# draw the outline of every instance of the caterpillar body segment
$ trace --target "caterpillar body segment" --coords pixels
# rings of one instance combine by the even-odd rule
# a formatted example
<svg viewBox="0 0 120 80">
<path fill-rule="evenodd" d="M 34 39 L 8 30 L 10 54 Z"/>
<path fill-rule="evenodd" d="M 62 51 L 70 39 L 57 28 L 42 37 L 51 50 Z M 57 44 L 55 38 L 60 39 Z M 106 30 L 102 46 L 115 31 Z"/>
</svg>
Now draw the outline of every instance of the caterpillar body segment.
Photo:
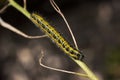
<svg viewBox="0 0 120 80">
<path fill-rule="evenodd" d="M 47 35 L 48 35 L 48 36 L 57 46 L 61 48 L 61 50 L 62 50 L 68 55 L 73 58 L 78 60 L 82 60 L 83 58 L 83 54 L 78 50 L 70 46 L 70 45 L 60 34 L 56 29 L 55 31 L 55 28 L 51 26 L 48 22 L 43 19 L 42 17 L 35 13 L 32 13 L 31 15 L 31 19 L 34 24 L 38 27 Z"/>
</svg>

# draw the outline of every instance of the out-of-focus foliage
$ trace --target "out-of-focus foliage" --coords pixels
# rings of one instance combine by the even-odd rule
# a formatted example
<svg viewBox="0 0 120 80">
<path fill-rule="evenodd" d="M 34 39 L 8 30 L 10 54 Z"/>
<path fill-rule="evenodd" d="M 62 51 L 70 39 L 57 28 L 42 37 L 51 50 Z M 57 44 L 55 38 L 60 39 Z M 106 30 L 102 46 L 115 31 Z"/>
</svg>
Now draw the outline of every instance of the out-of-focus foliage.
<svg viewBox="0 0 120 80">
<path fill-rule="evenodd" d="M 108 74 L 107 77 L 109 80 L 114 80 L 116 76 L 117 80 L 118 79 L 120 78 L 120 46 L 116 47 L 110 48 L 107 50 L 106 61 L 106 66 L 105 64 L 106 70 L 106 74 Z"/>
<path fill-rule="evenodd" d="M 100 80 L 119 80 L 120 78 L 120 23 L 120 1 L 118 0 L 108 0 L 110 1 L 102 0 L 55 0 L 58 5 L 59 6 L 66 17 L 70 25 L 77 40 L 79 48 L 84 53 L 85 57 L 84 61 L 85 61 L 100 78 Z M 41 55 L 41 50 L 44 51 L 45 55 L 45 59 L 42 61 L 46 64 L 50 66 L 69 70 L 74 71 L 81 71 L 62 51 L 47 38 L 30 40 L 22 37 L 12 32 L 1 27 L 0 28 L 0 80 L 55 80 L 86 80 L 73 75 L 57 72 L 42 68 L 39 64 L 39 58 Z M 33 12 L 37 12 L 41 15 L 57 29 L 72 45 L 74 43 L 73 42 L 69 33 L 66 27 L 66 26 L 61 18 L 54 10 L 50 4 L 48 0 L 27 0 L 28 11 Z M 7 22 L 26 33 L 26 34 L 33 35 L 42 35 L 43 33 L 37 28 L 26 18 L 20 13 L 10 6 L 3 14 L 1 14 L 2 18 Z M 16 0 L 16 1 L 22 5 L 22 0 Z M 0 0 L 1 3 L 2 0 Z"/>
</svg>

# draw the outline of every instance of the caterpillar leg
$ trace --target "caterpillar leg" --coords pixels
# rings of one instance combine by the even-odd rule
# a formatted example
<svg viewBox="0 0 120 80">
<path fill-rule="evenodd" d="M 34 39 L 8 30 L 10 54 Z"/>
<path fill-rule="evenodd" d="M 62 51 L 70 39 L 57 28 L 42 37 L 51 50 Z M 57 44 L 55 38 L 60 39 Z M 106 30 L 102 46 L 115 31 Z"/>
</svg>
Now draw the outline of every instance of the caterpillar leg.
<svg viewBox="0 0 120 80">
<path fill-rule="evenodd" d="M 47 37 L 47 35 L 37 36 L 30 36 L 17 29 L 13 26 L 3 20 L 2 19 L 0 16 L 0 25 L 7 29 L 8 29 L 18 34 L 19 35 L 23 36 L 23 37 L 31 39 L 40 38 Z"/>
</svg>

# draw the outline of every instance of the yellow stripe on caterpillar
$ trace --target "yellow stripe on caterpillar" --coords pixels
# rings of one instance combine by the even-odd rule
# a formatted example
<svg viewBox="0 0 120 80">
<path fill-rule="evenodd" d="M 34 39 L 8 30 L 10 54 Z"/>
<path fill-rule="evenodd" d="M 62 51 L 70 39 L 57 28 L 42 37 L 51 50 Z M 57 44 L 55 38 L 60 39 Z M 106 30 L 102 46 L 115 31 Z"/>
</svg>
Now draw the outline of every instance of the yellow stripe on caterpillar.
<svg viewBox="0 0 120 80">
<path fill-rule="evenodd" d="M 59 48 L 65 52 L 63 53 L 65 53 L 71 57 L 78 60 L 82 60 L 83 58 L 83 54 L 78 50 L 70 46 L 70 44 L 61 36 L 59 32 L 46 21 L 39 15 L 35 13 L 32 13 L 31 15 L 31 19 L 34 24 L 39 28 L 47 35 L 48 35 L 49 38 L 59 47 L 61 47 Z"/>
</svg>

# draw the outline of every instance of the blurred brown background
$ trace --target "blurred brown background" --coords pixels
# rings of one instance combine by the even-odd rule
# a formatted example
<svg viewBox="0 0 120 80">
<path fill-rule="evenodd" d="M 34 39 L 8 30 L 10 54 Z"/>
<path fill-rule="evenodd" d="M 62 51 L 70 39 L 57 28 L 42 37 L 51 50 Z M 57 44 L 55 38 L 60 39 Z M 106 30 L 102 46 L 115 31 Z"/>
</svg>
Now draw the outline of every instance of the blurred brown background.
<svg viewBox="0 0 120 80">
<path fill-rule="evenodd" d="M 97 76 L 99 76 L 100 80 L 120 80 L 120 1 L 118 0 L 55 0 L 55 2 L 56 2 L 67 19 L 72 29 L 77 41 L 79 48 L 83 52 L 85 56 L 84 60 Z M 68 70 L 73 71 L 80 71 L 82 72 L 77 65 L 56 46 L 49 38 L 37 39 L 29 40 L 31 39 L 26 39 L 2 27 L 0 27 L 0 80 L 87 80 L 89 79 L 79 77 L 77 76 L 50 70 L 44 68 L 39 65 L 39 59 L 41 55 L 41 51 L 44 51 L 45 55 L 43 62 L 44 63 L 49 66 Z M 61 18 L 55 11 L 52 7 L 49 2 L 49 0 L 27 0 L 27 7 L 28 11 L 32 12 L 36 12 L 43 16 L 46 20 L 58 30 L 68 41 L 70 43 L 74 46 L 71 37 L 65 24 Z M 15 9 L 13 7 L 9 7 L 4 13 L 0 14 L 1 17 L 7 22 L 29 35 L 42 35 L 45 33 L 43 33 L 29 20 L 23 15 Z M 0 8 L 2 8 L 4 3 L 1 1 L 5 1 L 1 0 L 0 4 Z M 17 0 L 18 3 L 22 5 L 22 0 Z"/>
</svg>

